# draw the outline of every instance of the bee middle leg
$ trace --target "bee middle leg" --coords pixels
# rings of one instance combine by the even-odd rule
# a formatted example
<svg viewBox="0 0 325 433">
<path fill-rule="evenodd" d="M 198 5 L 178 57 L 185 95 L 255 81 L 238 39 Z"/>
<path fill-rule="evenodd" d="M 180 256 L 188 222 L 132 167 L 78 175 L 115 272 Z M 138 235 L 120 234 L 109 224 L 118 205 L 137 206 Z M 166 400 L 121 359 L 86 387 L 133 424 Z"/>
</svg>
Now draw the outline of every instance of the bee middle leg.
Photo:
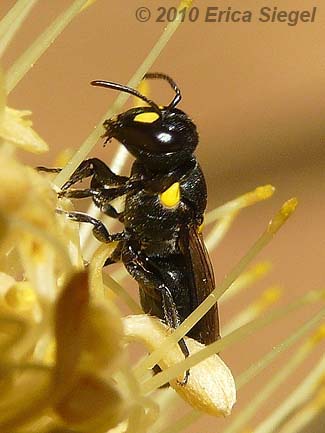
<svg viewBox="0 0 325 433">
<path fill-rule="evenodd" d="M 59 197 L 62 197 L 74 199 L 79 199 L 91 197 L 95 205 L 99 208 L 101 212 L 110 217 L 118 220 L 123 222 L 123 212 L 119 212 L 109 203 L 119 197 L 125 194 L 125 187 L 113 187 L 108 189 L 100 188 L 89 188 L 80 190 L 74 189 L 63 190 L 59 193 Z"/>
<path fill-rule="evenodd" d="M 56 210 L 57 213 L 66 215 L 70 219 L 77 222 L 89 223 L 93 225 L 93 233 L 96 238 L 101 242 L 106 243 L 125 240 L 127 237 L 127 233 L 124 231 L 116 233 L 110 234 L 103 222 L 85 213 L 79 212 L 70 212 L 59 209 Z"/>
</svg>

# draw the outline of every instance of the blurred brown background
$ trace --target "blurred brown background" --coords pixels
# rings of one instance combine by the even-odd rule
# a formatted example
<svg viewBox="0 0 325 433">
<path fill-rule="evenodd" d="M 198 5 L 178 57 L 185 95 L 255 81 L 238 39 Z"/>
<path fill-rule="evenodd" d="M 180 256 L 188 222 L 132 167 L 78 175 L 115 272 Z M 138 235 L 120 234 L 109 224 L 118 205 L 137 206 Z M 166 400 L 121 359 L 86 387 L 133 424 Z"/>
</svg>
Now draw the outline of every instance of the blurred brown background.
<svg viewBox="0 0 325 433">
<path fill-rule="evenodd" d="M 216 2 L 202 1 L 194 3 L 200 10 L 199 21 L 191 23 L 185 20 L 162 53 L 151 70 L 169 73 L 182 88 L 183 98 L 181 106 L 197 123 L 200 134 L 200 145 L 197 153 L 206 175 L 209 189 L 209 209 L 260 185 L 271 183 L 278 189 L 274 197 L 243 212 L 214 256 L 216 279 L 221 280 L 259 235 L 272 215 L 286 199 L 296 195 L 300 203 L 296 213 L 259 258 L 272 260 L 274 268 L 271 276 L 240 298 L 241 306 L 250 301 L 269 284 L 278 283 L 284 288 L 283 303 L 287 302 L 310 289 L 324 286 L 325 235 L 324 231 L 325 207 L 324 139 L 325 135 L 325 60 L 324 51 L 325 29 L 325 5 L 319 1 L 287 0 L 262 2 L 233 0 Z M 177 6 L 177 1 L 139 0 L 112 1 L 99 0 L 75 19 L 42 57 L 9 97 L 9 105 L 15 108 L 32 109 L 35 128 L 51 147 L 51 154 L 32 157 L 24 154 L 23 158 L 34 165 L 51 165 L 58 152 L 65 147 L 77 149 L 115 97 L 116 93 L 92 88 L 88 83 L 94 79 L 105 79 L 122 83 L 127 82 L 157 40 L 167 23 L 155 23 L 158 6 Z M 224 356 L 236 375 L 310 317 L 317 308 L 312 307 L 281 322 L 225 352 Z M 41 0 L 35 7 L 2 60 L 2 67 L 6 70 L 50 22 L 72 2 L 67 1 Z M 316 22 L 289 26 L 285 23 L 258 23 L 258 10 L 263 6 L 300 10 L 317 7 Z M 252 23 L 206 23 L 203 17 L 208 6 L 253 11 Z M 284 362 L 286 355 L 241 392 L 236 410 L 240 410 L 256 391 Z M 171 94 L 165 83 L 154 83 L 151 97 L 162 103 L 169 101 Z M 152 15 L 150 21 L 143 23 L 136 20 L 135 10 L 143 6 L 150 8 Z M 234 303 L 225 305 L 221 313 L 223 322 L 241 307 Z M 109 161 L 109 150 L 99 143 L 92 153 Z M 0 0 L 0 16 L 4 15 L 15 2 L 11 0 Z M 313 366 L 312 361 L 293 378 L 292 386 Z M 210 420 L 208 433 L 228 422 Z M 290 386 L 279 391 L 276 400 L 286 395 Z M 263 410 L 252 425 L 266 414 Z M 268 410 L 277 405 L 270 401 Z"/>
</svg>

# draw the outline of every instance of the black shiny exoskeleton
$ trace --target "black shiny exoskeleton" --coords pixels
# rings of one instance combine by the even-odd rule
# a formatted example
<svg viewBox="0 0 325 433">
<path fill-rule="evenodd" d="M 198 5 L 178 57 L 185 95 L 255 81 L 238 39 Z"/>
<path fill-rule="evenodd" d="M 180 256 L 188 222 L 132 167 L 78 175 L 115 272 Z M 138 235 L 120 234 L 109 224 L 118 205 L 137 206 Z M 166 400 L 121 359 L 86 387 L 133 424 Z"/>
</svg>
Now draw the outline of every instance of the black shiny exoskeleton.
<svg viewBox="0 0 325 433">
<path fill-rule="evenodd" d="M 62 195 L 73 198 L 91 197 L 97 206 L 106 214 L 123 222 L 124 230 L 119 233 L 110 234 L 102 222 L 86 214 L 75 212 L 68 213 L 69 217 L 80 222 L 87 222 L 93 224 L 95 237 L 104 242 L 119 241 L 118 245 L 107 264 L 122 260 L 126 268 L 139 285 L 141 305 L 145 312 L 161 318 L 170 326 L 175 328 L 197 307 L 214 288 L 214 277 L 209 258 L 200 231 L 207 200 L 206 183 L 200 167 L 193 153 L 198 143 L 198 133 L 195 125 L 187 115 L 176 107 L 181 98 L 179 89 L 171 78 L 162 73 L 151 73 L 145 75 L 146 79 L 165 79 L 175 91 L 175 97 L 169 105 L 161 107 L 134 89 L 115 83 L 95 80 L 92 84 L 126 92 L 136 96 L 145 101 L 149 106 L 132 108 L 104 122 L 106 140 L 116 138 L 135 158 L 130 177 L 115 175 L 104 162 L 95 158 L 85 160 L 62 188 Z M 217 306 L 214 306 L 187 335 L 205 344 L 209 344 L 219 338 L 219 324 Z M 125 195 L 125 210 L 119 214 L 111 204 L 112 199 Z M 72 185 L 90 175 L 90 188 L 83 190 L 70 189 Z M 183 339 L 180 344 L 185 355 L 189 354 Z"/>
</svg>

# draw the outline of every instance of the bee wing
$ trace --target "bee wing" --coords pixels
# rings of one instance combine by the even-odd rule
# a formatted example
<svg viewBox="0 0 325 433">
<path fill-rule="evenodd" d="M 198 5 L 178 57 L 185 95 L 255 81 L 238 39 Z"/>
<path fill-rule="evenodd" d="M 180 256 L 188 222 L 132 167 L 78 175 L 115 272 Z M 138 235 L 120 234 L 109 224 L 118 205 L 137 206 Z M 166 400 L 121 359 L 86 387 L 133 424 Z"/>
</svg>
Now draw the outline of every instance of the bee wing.
<svg viewBox="0 0 325 433">
<path fill-rule="evenodd" d="M 212 265 L 201 233 L 199 233 L 196 227 L 186 227 L 181 236 L 181 249 L 184 255 L 187 257 L 189 270 L 191 270 L 193 283 L 193 287 L 190 295 L 193 300 L 193 310 L 215 289 L 215 283 Z M 188 335 L 205 344 L 209 344 L 220 338 L 219 329 L 219 324 L 218 307 L 216 303 L 195 326 Z"/>
</svg>

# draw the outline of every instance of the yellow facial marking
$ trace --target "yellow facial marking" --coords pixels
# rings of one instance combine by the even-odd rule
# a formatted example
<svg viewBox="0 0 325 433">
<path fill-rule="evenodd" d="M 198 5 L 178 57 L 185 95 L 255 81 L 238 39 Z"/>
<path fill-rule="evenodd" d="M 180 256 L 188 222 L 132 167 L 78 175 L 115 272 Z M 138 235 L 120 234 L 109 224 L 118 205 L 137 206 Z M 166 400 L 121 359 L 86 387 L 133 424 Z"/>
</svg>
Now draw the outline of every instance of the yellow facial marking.
<svg viewBox="0 0 325 433">
<path fill-rule="evenodd" d="M 168 189 L 161 194 L 160 195 L 160 201 L 163 206 L 171 208 L 176 206 L 179 204 L 180 200 L 180 186 L 179 182 L 175 182 L 175 183 L 171 185 Z"/>
<path fill-rule="evenodd" d="M 144 112 L 135 116 L 133 120 L 137 122 L 150 123 L 152 123 L 159 118 L 159 114 L 155 112 Z"/>
</svg>

